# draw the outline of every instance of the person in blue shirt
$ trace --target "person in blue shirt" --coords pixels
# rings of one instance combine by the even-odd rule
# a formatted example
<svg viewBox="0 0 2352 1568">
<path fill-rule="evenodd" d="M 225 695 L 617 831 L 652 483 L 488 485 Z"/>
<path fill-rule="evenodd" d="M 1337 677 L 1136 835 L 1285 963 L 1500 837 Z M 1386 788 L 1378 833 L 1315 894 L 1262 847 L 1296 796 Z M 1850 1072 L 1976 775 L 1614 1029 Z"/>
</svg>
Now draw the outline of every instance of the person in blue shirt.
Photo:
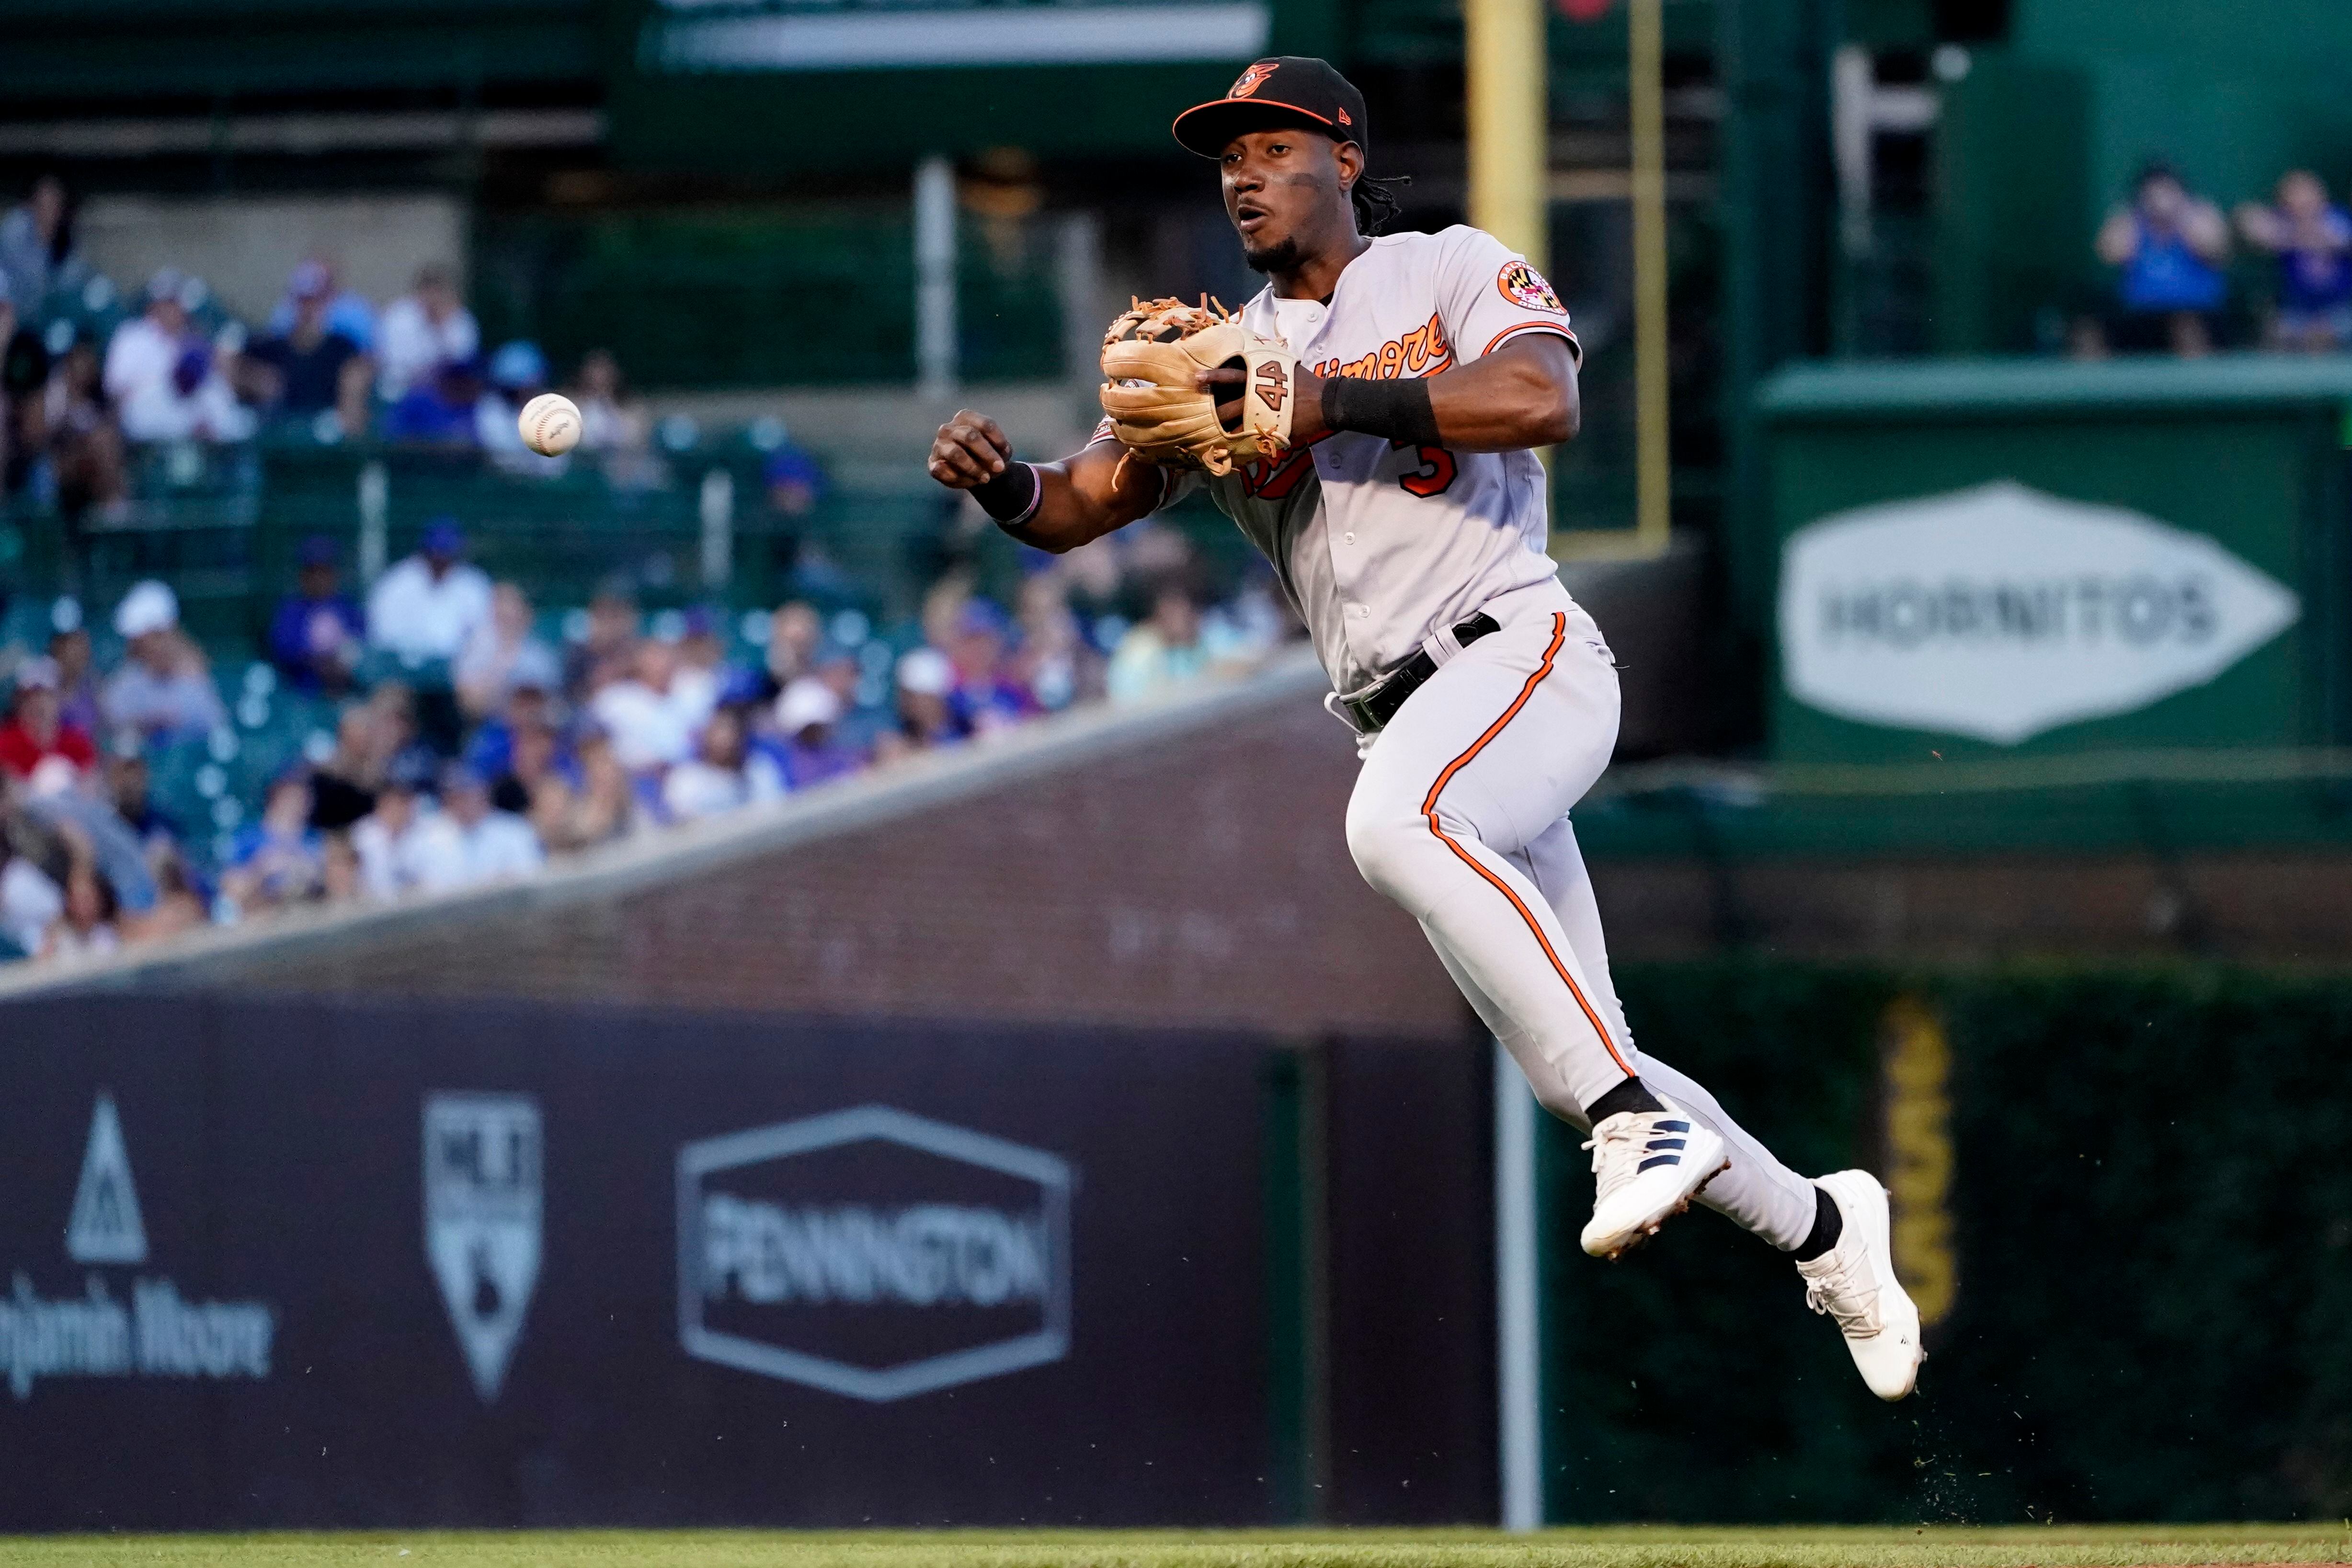
<svg viewBox="0 0 2352 1568">
<path fill-rule="evenodd" d="M 365 647 L 365 619 L 357 602 L 340 590 L 336 547 L 331 539 L 316 535 L 302 541 L 297 591 L 279 601 L 268 633 L 268 655 L 291 686 L 305 692 L 340 693 L 347 688 Z"/>
<path fill-rule="evenodd" d="M 312 260 L 297 267 L 288 289 L 295 309 L 283 331 L 276 330 L 247 350 L 247 359 L 268 369 L 275 384 L 274 412 L 284 416 L 308 419 L 332 409 L 345 435 L 357 435 L 365 430 L 373 371 L 361 342 L 336 326 L 331 314 L 332 277 L 324 265 Z"/>
<path fill-rule="evenodd" d="M 771 507 L 780 516 L 790 518 L 804 517 L 813 512 L 825 493 L 826 482 L 823 468 L 810 454 L 792 443 L 787 435 L 763 461 L 762 476 Z"/>
<path fill-rule="evenodd" d="M 476 442 L 476 406 L 482 394 L 482 371 L 478 361 L 445 361 L 432 374 L 409 390 L 383 417 L 383 436 L 392 441 L 474 445 Z"/>
<path fill-rule="evenodd" d="M 2108 328 L 2111 346 L 2127 351 L 2168 351 L 2188 359 L 2210 353 L 2221 337 L 2221 315 L 2228 300 L 2229 225 L 2213 203 L 2191 193 L 2172 168 L 2159 162 L 2147 164 L 2137 178 L 2133 202 L 2112 211 L 2098 233 L 2095 248 L 2101 260 L 2116 270 L 2117 313 Z"/>
<path fill-rule="evenodd" d="M 310 823 L 312 802 L 311 782 L 307 771 L 297 768 L 282 774 L 270 784 L 259 819 L 236 831 L 220 881 L 222 893 L 242 914 L 316 898 L 324 886 L 323 839 Z"/>
<path fill-rule="evenodd" d="M 2251 246 L 2276 256 L 2278 266 L 2276 310 L 2271 337 L 2273 347 L 2309 352 L 2333 352 L 2352 344 L 2352 214 L 2330 202 L 2325 184 L 2310 171 L 2294 170 L 2281 177 L 2272 206 L 2248 202 L 2236 214 L 2240 230 Z"/>
<path fill-rule="evenodd" d="M 327 258 L 313 256 L 298 265 L 286 293 L 274 308 L 267 324 L 268 335 L 282 338 L 291 334 L 306 300 L 314 297 L 325 302 L 326 329 L 347 339 L 360 353 L 373 350 L 377 323 L 373 306 L 363 295 L 340 286 L 334 265 Z"/>
<path fill-rule="evenodd" d="M 798 790 L 860 771 L 866 763 L 862 753 L 841 737 L 838 727 L 845 711 L 838 693 L 820 675 L 803 675 L 793 680 L 778 698 L 773 709 L 773 730 L 762 735 L 766 752 L 786 789 Z"/>
</svg>

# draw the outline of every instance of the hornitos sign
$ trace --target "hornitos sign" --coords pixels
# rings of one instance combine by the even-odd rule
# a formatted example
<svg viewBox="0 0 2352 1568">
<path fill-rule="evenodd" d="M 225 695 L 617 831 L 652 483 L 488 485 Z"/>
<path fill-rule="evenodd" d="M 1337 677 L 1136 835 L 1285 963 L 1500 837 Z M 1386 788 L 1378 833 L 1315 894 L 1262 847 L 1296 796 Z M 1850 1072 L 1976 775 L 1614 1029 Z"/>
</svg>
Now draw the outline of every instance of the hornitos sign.
<svg viewBox="0 0 2352 1568">
<path fill-rule="evenodd" d="M 699 1141 L 682 1147 L 677 1161 L 680 1344 L 693 1357 L 870 1402 L 888 1401 L 1060 1360 L 1069 1353 L 1071 1166 L 1057 1155 L 876 1104 Z"/>
<path fill-rule="evenodd" d="M 1791 695 L 1820 710 L 1867 724 L 1948 732 L 2010 746 L 2071 722 L 2125 713 L 2210 681 L 2294 623 L 2301 611 L 2295 593 L 2208 538 L 2126 509 L 2071 502 L 2009 481 L 1960 492 L 1860 509 L 1823 518 L 1794 533 L 1784 549 L 1779 612 L 1783 674 Z"/>
<path fill-rule="evenodd" d="M 66 1255 L 86 1270 L 79 1292 L 53 1297 L 42 1295 L 26 1269 L 15 1270 L 11 1292 L 0 1299 L 0 1370 L 17 1401 L 28 1399 L 40 1381 L 74 1378 L 261 1378 L 269 1375 L 277 1314 L 269 1304 L 257 1301 L 190 1301 L 170 1277 L 149 1271 L 150 1246 L 119 1113 L 112 1098 L 102 1092 L 96 1099 L 79 1181 L 64 1232 Z M 114 1267 L 133 1270 L 129 1279 L 105 1271 Z"/>
</svg>

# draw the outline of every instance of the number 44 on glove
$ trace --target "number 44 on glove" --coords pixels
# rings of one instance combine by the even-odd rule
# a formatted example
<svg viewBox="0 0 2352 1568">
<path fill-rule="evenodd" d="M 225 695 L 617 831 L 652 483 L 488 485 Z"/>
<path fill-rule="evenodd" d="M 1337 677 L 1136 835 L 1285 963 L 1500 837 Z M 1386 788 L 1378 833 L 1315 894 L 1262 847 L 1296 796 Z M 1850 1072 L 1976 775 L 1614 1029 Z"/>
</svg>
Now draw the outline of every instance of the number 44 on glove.
<svg viewBox="0 0 2352 1568">
<path fill-rule="evenodd" d="M 1226 475 L 1235 466 L 1271 457 L 1288 448 L 1297 380 L 1297 359 L 1278 344 L 1250 332 L 1229 312 L 1204 302 L 1191 306 L 1173 298 L 1139 301 L 1114 320 L 1104 339 L 1101 402 L 1117 437 L 1135 458 L 1156 465 Z M 1203 372 L 1221 369 L 1242 371 L 1238 410 L 1229 423 L 1218 413 L 1221 395 L 1230 408 L 1235 394 L 1228 386 L 1205 391 L 1199 383 Z"/>
</svg>

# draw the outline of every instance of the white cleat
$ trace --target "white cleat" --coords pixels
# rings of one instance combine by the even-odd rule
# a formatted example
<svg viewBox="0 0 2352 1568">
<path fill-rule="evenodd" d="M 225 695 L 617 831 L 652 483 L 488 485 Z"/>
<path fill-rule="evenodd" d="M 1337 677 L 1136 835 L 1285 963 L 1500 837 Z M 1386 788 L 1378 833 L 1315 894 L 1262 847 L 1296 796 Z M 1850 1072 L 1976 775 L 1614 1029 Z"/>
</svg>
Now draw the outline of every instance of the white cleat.
<svg viewBox="0 0 2352 1568">
<path fill-rule="evenodd" d="M 1660 1112 L 1620 1112 L 1597 1124 L 1584 1147 L 1592 1150 L 1597 1195 L 1592 1216 L 1580 1236 L 1586 1253 L 1612 1260 L 1657 1231 L 1665 1219 L 1686 1209 L 1692 1197 L 1730 1165 L 1722 1137 L 1669 1103 Z"/>
<path fill-rule="evenodd" d="M 1892 1262 L 1889 1206 L 1885 1191 L 1870 1173 L 1851 1169 L 1817 1178 L 1815 1185 L 1831 1194 L 1844 1222 L 1838 1244 L 1817 1260 L 1795 1265 L 1807 1282 L 1807 1305 L 1836 1321 L 1858 1370 L 1874 1395 L 1892 1403 L 1911 1394 L 1925 1354 L 1917 1310 L 1897 1280 Z"/>
</svg>

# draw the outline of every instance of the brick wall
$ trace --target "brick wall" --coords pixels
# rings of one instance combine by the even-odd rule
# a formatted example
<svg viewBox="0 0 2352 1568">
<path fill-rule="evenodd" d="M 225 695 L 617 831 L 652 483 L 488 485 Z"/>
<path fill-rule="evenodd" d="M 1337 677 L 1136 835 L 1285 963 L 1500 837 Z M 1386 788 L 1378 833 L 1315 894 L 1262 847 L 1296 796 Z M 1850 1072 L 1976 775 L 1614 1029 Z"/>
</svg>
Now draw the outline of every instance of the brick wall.
<svg viewBox="0 0 2352 1568">
<path fill-rule="evenodd" d="M 177 983 L 367 994 L 585 1000 L 837 1015 L 1243 1029 L 1300 1037 L 1335 1033 L 1458 1040 L 1475 1028 L 1412 921 L 1362 884 L 1343 844 L 1343 808 L 1357 768 L 1348 738 L 1301 688 L 1255 697 L 1210 717 L 887 821 L 609 890 L 453 907 L 306 944 L 262 942 L 186 967 Z M 1686 957 L 1741 946 L 1789 956 L 1972 961 L 2031 953 L 2144 956 L 2184 951 L 2246 960 L 2352 960 L 2352 909 L 2340 895 L 2352 858 L 2316 854 L 2189 855 L 2162 865 L 2146 855 L 1843 859 L 1776 857 L 1718 866 L 1690 859 L 1616 861 L 1593 867 L 1612 955 L 1619 959 Z"/>
<path fill-rule="evenodd" d="M 285 950 L 262 946 L 205 971 L 203 983 L 361 993 L 592 999 L 791 1012 L 1247 1028 L 1305 1035 L 1331 1031 L 1458 1040 L 1474 1025 L 1413 922 L 1362 883 L 1344 844 L 1342 811 L 1357 768 L 1349 737 L 1307 697 L 1291 697 L 1230 720 L 1039 779 L 1015 782 L 906 818 L 725 865 L 686 879 L 545 908 L 467 918 L 461 907 L 440 924 Z"/>
</svg>

